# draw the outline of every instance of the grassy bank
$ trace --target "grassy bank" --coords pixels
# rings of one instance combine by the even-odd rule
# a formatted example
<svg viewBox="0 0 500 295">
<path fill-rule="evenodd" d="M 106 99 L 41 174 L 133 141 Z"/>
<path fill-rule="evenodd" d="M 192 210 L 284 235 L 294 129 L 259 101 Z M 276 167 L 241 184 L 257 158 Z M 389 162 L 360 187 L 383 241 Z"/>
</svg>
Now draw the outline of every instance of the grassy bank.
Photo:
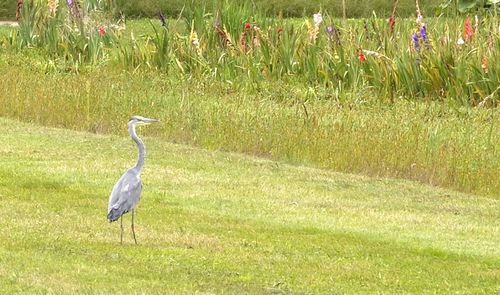
<svg viewBox="0 0 500 295">
<path fill-rule="evenodd" d="M 170 144 L 156 137 L 144 137 L 149 154 L 143 176 L 144 192 L 136 217 L 139 245 L 134 247 L 129 228 L 130 216 L 125 217 L 125 246 L 119 246 L 119 225 L 106 223 L 107 197 L 112 186 L 125 168 L 132 164 L 137 151 L 128 137 L 108 136 L 45 128 L 0 118 L 0 158 L 0 199 L 2 242 L 0 246 L 0 285 L 5 293 L 105 293 L 192 294 L 196 292 L 221 293 L 421 293 L 496 293 L 500 262 L 498 227 L 500 204 L 498 200 L 419 185 L 408 181 L 380 180 L 282 164 L 276 162 Z M 160 125 L 139 129 L 139 133 L 153 135 L 169 124 L 168 120 Z"/>
<path fill-rule="evenodd" d="M 380 104 L 367 93 L 352 93 L 343 104 L 326 98 L 321 93 L 303 88 L 300 84 L 270 83 L 258 89 L 241 88 L 228 84 L 173 79 L 164 74 L 147 72 L 118 72 L 106 67 L 83 75 L 47 74 L 33 69 L 43 69 L 44 64 L 33 64 L 29 69 L 21 65 L 24 60 L 12 58 L 1 63 L 0 102 L 0 115 L 41 124 L 102 133 L 124 134 L 123 122 L 133 113 L 159 118 L 165 123 L 151 133 L 167 140 L 197 145 L 205 148 L 237 151 L 336 170 L 371 175 L 413 179 L 428 183 L 491 196 L 499 198 L 500 184 L 497 173 L 500 169 L 498 146 L 500 138 L 498 109 L 455 108 L 439 102 L 400 101 L 392 105 Z"/>
</svg>

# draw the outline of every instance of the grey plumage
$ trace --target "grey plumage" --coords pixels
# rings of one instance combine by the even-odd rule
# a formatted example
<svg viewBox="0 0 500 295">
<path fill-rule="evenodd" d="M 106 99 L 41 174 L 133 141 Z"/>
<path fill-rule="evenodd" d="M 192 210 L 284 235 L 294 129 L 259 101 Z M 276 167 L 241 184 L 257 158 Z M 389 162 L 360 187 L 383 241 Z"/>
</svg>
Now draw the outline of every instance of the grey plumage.
<svg viewBox="0 0 500 295">
<path fill-rule="evenodd" d="M 134 209 L 140 199 L 140 195 L 142 190 L 142 183 L 140 177 L 140 171 L 138 172 L 135 168 L 131 168 L 124 174 L 114 186 L 110 197 L 108 209 L 108 215 L 107 217 L 110 222 L 116 221 L 119 218 L 124 214 Z"/>
<path fill-rule="evenodd" d="M 136 134 L 136 126 L 150 124 L 159 120 L 146 118 L 139 116 L 132 116 L 128 123 L 128 130 L 131 137 L 137 145 L 139 152 L 137 163 L 134 167 L 128 169 L 120 178 L 113 188 L 109 200 L 107 219 L 111 222 L 121 219 L 121 242 L 123 242 L 123 230 L 122 217 L 124 213 L 132 212 L 132 230 L 135 243 L 137 244 L 134 227 L 134 210 L 138 203 L 139 202 L 142 189 L 142 184 L 140 176 L 144 164 L 145 152 L 145 147 L 142 141 Z"/>
</svg>

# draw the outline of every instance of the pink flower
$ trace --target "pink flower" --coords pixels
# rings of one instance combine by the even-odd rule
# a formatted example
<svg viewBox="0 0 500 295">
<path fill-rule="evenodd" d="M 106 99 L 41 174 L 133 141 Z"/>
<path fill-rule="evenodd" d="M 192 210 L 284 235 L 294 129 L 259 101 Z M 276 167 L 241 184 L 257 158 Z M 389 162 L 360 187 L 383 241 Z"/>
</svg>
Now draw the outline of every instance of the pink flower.
<svg viewBox="0 0 500 295">
<path fill-rule="evenodd" d="M 102 37 L 104 37 L 106 34 L 106 28 L 103 26 L 99 26 L 98 31 L 99 35 Z"/>
</svg>

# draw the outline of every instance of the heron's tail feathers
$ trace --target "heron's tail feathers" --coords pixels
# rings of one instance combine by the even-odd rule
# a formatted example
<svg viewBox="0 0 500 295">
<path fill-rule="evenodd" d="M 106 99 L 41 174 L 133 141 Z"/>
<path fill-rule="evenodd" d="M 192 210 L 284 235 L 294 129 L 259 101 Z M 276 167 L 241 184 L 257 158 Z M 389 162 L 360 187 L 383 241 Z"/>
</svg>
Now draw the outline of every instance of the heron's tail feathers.
<svg viewBox="0 0 500 295">
<path fill-rule="evenodd" d="M 109 212 L 107 216 L 107 219 L 111 222 L 113 222 L 119 219 L 125 212 L 122 212 L 124 211 L 119 209 L 121 208 L 112 208 Z"/>
</svg>

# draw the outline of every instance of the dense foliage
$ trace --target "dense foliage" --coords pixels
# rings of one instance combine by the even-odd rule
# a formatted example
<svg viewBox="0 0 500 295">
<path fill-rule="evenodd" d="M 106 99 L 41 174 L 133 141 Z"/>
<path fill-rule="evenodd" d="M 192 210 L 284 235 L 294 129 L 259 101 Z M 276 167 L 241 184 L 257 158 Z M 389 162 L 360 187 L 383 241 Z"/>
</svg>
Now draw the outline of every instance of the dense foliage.
<svg viewBox="0 0 500 295">
<path fill-rule="evenodd" d="M 194 3 L 198 5 L 205 5 L 208 9 L 212 9 L 221 1 L 167 0 L 143 0 L 139 1 L 131 0 L 124 0 L 106 1 L 92 0 L 87 2 L 113 2 L 113 5 L 115 13 L 122 13 L 128 17 L 156 17 L 160 11 L 169 16 L 177 16 L 187 4 Z M 266 11 L 273 16 L 280 13 L 286 16 L 299 16 L 308 15 L 317 12 L 320 8 L 331 15 L 339 17 L 342 16 L 342 1 L 338 0 L 327 0 L 313 1 L 297 0 L 293 1 L 283 0 L 256 0 L 250 1 L 236 0 L 231 2 L 237 4 L 250 3 L 260 10 Z M 392 1 L 379 0 L 374 1 L 351 0 L 346 2 L 346 12 L 348 17 L 367 17 L 371 16 L 373 12 L 381 16 L 387 16 L 391 13 L 393 4 Z M 16 4 L 16 0 L 0 0 L 0 19 L 14 19 L 15 15 Z M 398 12 L 399 17 L 414 15 L 414 0 L 400 0 Z M 439 6 L 439 2 L 429 1 L 422 1 L 422 9 L 427 14 L 433 14 Z"/>
<path fill-rule="evenodd" d="M 382 101 L 391 102 L 403 98 L 452 101 L 458 105 L 496 105 L 500 71 L 498 60 L 500 51 L 498 18 L 485 16 L 425 19 L 419 10 L 417 20 L 400 19 L 394 15 L 387 19 L 374 16 L 364 20 L 339 21 L 326 14 L 318 13 L 301 21 L 267 17 L 249 5 L 237 5 L 227 2 L 223 8 L 211 11 L 195 6 L 187 6 L 179 19 L 169 22 L 163 17 L 152 24 L 153 31 L 140 38 L 122 36 L 125 23 L 112 24 L 106 16 L 107 7 L 88 5 L 82 8 L 83 17 L 72 8 L 66 9 L 27 5 L 19 30 L 4 42 L 6 48 L 12 50 L 37 47 L 45 51 L 56 66 L 66 71 L 79 71 L 83 66 L 110 61 L 125 68 L 133 69 L 146 67 L 182 77 L 249 83 L 257 87 L 262 82 L 276 80 L 299 81 L 317 89 L 324 98 L 343 101 L 345 92 L 369 92 Z"/>
<path fill-rule="evenodd" d="M 13 19 L 15 18 L 16 2 L 11 0 L 0 0 L 0 20 Z"/>
</svg>

